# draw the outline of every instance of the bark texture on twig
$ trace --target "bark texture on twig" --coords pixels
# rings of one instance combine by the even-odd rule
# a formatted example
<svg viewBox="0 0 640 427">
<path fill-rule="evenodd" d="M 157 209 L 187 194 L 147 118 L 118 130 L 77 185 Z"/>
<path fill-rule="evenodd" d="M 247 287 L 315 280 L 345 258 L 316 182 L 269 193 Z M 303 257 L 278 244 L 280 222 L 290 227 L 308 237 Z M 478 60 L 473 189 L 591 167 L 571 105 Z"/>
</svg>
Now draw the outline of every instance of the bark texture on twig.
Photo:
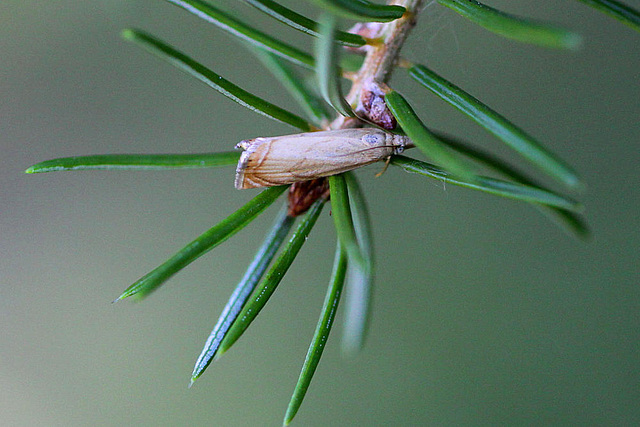
<svg viewBox="0 0 640 427">
<path fill-rule="evenodd" d="M 394 129 L 397 125 L 395 117 L 391 113 L 384 102 L 384 95 L 389 89 L 386 84 L 398 62 L 400 51 L 411 29 L 415 26 L 417 14 L 424 0 L 389 0 L 389 4 L 404 6 L 407 10 L 402 17 L 389 23 L 367 23 L 357 24 L 352 30 L 368 38 L 373 38 L 378 41 L 364 46 L 358 50 L 365 52 L 365 59 L 359 71 L 349 76 L 352 84 L 346 100 L 362 118 L 385 129 L 390 130 Z M 322 179 L 293 184 L 289 190 L 289 216 L 297 216 L 303 213 L 320 197 L 328 197 L 327 181 Z M 329 125 L 328 129 L 344 129 L 364 126 L 365 121 L 357 118 L 340 116 Z"/>
</svg>

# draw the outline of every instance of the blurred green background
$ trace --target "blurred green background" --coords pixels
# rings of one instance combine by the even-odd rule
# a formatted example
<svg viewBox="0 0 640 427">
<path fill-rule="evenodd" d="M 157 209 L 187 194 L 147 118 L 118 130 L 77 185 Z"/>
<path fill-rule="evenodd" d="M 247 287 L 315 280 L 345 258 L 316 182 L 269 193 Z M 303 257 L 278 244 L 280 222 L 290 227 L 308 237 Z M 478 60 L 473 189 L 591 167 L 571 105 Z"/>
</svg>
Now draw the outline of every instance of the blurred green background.
<svg viewBox="0 0 640 427">
<path fill-rule="evenodd" d="M 290 128 L 253 114 L 118 37 L 121 29 L 132 25 L 154 33 L 246 88 L 292 110 L 296 107 L 234 38 L 162 1 L 10 0 L 0 4 L 0 133 L 1 161 L 0 414 L 6 426 L 206 426 L 280 425 L 311 338 L 330 272 L 335 237 L 328 208 L 279 290 L 247 334 L 188 391 L 189 374 L 207 336 L 278 207 L 274 207 L 241 233 L 190 266 L 143 303 L 110 303 L 128 285 L 166 259 L 174 251 L 246 202 L 256 192 L 233 189 L 233 168 L 168 172 L 87 172 L 26 175 L 22 171 L 35 162 L 57 157 L 103 153 L 200 152 L 226 150 L 242 139 L 290 133 Z M 586 244 L 570 238 L 527 205 L 449 186 L 391 168 L 380 178 L 372 179 L 379 165 L 358 172 L 369 199 L 374 221 L 378 268 L 373 320 L 367 347 L 357 358 L 340 356 L 337 327 L 294 426 L 399 425 L 640 425 L 640 267 L 639 246 L 640 35 L 578 2 L 503 0 L 489 3 L 510 12 L 564 24 L 586 36 L 582 51 L 556 52 L 510 42 L 475 27 L 437 4 L 429 3 L 404 55 L 429 65 L 523 127 L 576 167 L 589 185 L 583 199 L 594 238 Z M 392 85 L 407 94 L 426 123 L 513 158 L 497 141 L 399 72 Z M 233 2 L 230 6 L 302 48 L 310 41 Z"/>
</svg>

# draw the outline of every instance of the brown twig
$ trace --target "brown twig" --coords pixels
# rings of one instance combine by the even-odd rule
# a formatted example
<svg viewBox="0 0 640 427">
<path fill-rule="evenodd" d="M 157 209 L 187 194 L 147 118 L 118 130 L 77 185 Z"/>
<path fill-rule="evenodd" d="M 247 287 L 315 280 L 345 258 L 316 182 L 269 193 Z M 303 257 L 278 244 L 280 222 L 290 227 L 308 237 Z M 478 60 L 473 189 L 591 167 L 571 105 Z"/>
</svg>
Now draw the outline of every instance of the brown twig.
<svg viewBox="0 0 640 427">
<path fill-rule="evenodd" d="M 349 92 L 346 98 L 348 103 L 354 106 L 360 106 L 364 91 L 367 91 L 367 86 L 373 85 L 384 91 L 394 69 L 399 59 L 399 53 L 411 29 L 415 26 L 417 15 L 423 3 L 423 0 L 389 0 L 389 4 L 404 6 L 406 10 L 405 14 L 400 18 L 385 24 L 379 23 L 362 24 L 363 30 L 370 34 L 372 30 L 370 26 L 376 26 L 375 31 L 378 33 L 376 39 L 380 41 L 366 46 L 366 57 L 359 71 L 351 76 L 352 84 Z M 333 129 L 349 127 L 354 127 L 353 119 L 339 117 L 329 126 Z"/>
<path fill-rule="evenodd" d="M 411 29 L 415 26 L 417 13 L 424 0 L 391 0 L 387 3 L 406 7 L 406 12 L 401 18 L 385 24 L 377 23 L 358 24 L 357 29 L 368 39 L 373 41 L 364 47 L 366 57 L 359 71 L 348 76 L 352 83 L 349 93 L 346 98 L 349 104 L 356 107 L 356 112 L 368 121 L 376 124 L 386 129 L 393 129 L 396 125 L 395 119 L 384 103 L 384 93 L 388 90 L 387 83 L 399 59 L 399 53 Z M 326 178 L 300 183 L 294 183 L 289 190 L 289 215 L 297 216 L 305 212 L 314 201 L 321 197 L 328 198 L 328 188 Z M 339 116 L 329 125 L 329 129 L 343 129 L 363 126 L 365 121 L 351 117 Z"/>
</svg>

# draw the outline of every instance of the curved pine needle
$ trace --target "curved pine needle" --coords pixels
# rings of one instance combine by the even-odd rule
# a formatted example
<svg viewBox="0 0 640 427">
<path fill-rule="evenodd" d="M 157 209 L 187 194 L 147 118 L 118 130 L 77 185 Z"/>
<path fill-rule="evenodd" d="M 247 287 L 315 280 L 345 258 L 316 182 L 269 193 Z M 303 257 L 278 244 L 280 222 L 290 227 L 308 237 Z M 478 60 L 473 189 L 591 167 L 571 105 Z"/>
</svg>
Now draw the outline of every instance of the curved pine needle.
<svg viewBox="0 0 640 427">
<path fill-rule="evenodd" d="M 209 229 L 179 251 L 161 265 L 141 278 L 124 291 L 116 300 L 121 300 L 134 295 L 141 297 L 146 296 L 155 290 L 171 277 L 201 256 L 229 238 L 246 226 L 276 200 L 288 187 L 283 185 L 278 187 L 271 187 L 263 191 L 246 204 L 217 225 Z"/>
<path fill-rule="evenodd" d="M 128 29 L 123 31 L 122 36 L 127 40 L 136 42 L 150 52 L 169 62 L 184 72 L 194 77 L 239 104 L 255 112 L 280 122 L 288 124 L 304 131 L 309 131 L 311 128 L 308 122 L 302 118 L 248 92 L 220 76 L 204 66 L 153 36 L 137 30 Z"/>
<path fill-rule="evenodd" d="M 391 6 L 375 4 L 366 0 L 313 0 L 319 6 L 339 16 L 364 22 L 388 22 L 402 17 L 406 10 L 403 6 L 391 5 Z"/>
<path fill-rule="evenodd" d="M 340 74 L 338 66 L 338 53 L 334 41 L 335 27 L 336 23 L 334 18 L 331 15 L 325 14 L 320 18 L 320 31 L 321 35 L 316 42 L 316 62 L 317 60 L 316 74 L 321 93 L 326 102 L 333 107 L 336 111 L 344 116 L 351 117 L 356 116 L 352 108 L 345 99 L 342 93 L 340 82 Z"/>
<path fill-rule="evenodd" d="M 205 168 L 237 164 L 241 154 L 237 152 L 220 152 L 216 153 L 182 154 L 125 154 L 81 156 L 53 159 L 38 163 L 28 168 L 25 173 L 40 173 L 56 171 L 101 170 L 152 170 Z"/>
<path fill-rule="evenodd" d="M 591 233 L 588 225 L 582 216 L 568 210 L 559 208 L 554 208 L 536 204 L 539 211 L 555 224 L 569 235 L 585 240 L 589 240 Z"/>
<path fill-rule="evenodd" d="M 354 227 L 347 185 L 344 176 L 341 174 L 328 177 L 330 186 L 330 197 L 333 217 L 336 230 L 339 240 L 344 247 L 347 253 L 350 266 L 358 268 L 364 272 L 368 272 L 368 266 L 362 249 L 359 244 Z"/>
<path fill-rule="evenodd" d="M 225 306 L 215 326 L 207 340 L 204 347 L 195 364 L 191 377 L 191 386 L 204 372 L 216 355 L 219 346 L 231 326 L 235 321 L 246 302 L 260 280 L 288 233 L 295 220 L 294 218 L 287 215 L 288 206 L 285 204 L 278 215 L 272 227 L 248 268 Z"/>
<path fill-rule="evenodd" d="M 640 32 L 640 11 L 632 8 L 616 0 L 578 0 L 618 20 L 624 24 L 637 31 Z"/>
<path fill-rule="evenodd" d="M 523 184 L 541 188 L 550 192 L 548 188 L 539 185 L 534 181 L 501 159 L 489 153 L 472 146 L 467 143 L 440 132 L 435 132 L 439 139 L 453 149 L 488 167 L 493 170 L 515 181 Z M 537 204 L 533 205 L 553 222 L 572 236 L 584 239 L 588 238 L 590 234 L 589 228 L 583 218 L 579 215 L 575 213 L 564 209 Z"/>
<path fill-rule="evenodd" d="M 307 239 L 321 212 L 325 202 L 326 201 L 321 199 L 315 202 L 312 206 L 302 218 L 296 230 L 274 263 L 253 293 L 249 300 L 233 323 L 227 334 L 220 344 L 218 351 L 218 357 L 225 353 L 240 337 L 245 331 L 263 308 L 279 284 L 298 254 L 302 246 Z"/>
<path fill-rule="evenodd" d="M 272 17 L 285 24 L 295 29 L 315 37 L 319 37 L 318 27 L 318 23 L 306 17 L 271 0 L 243 0 L 247 3 Z M 359 35 L 341 31 L 337 31 L 335 39 L 336 42 L 345 46 L 358 47 L 365 45 L 366 43 L 365 39 Z"/>
<path fill-rule="evenodd" d="M 340 243 L 338 242 L 335 256 L 333 270 L 326 296 L 321 310 L 321 314 L 310 345 L 296 386 L 286 412 L 283 425 L 287 426 L 293 420 L 301 405 L 320 360 L 331 330 L 338 307 L 345 279 L 347 267 L 347 259 Z"/>
<path fill-rule="evenodd" d="M 539 188 L 522 184 L 510 182 L 482 176 L 477 176 L 475 181 L 470 182 L 452 177 L 446 172 L 428 163 L 402 156 L 394 156 L 391 160 L 391 164 L 401 167 L 406 171 L 428 176 L 447 183 L 517 200 L 542 204 L 561 208 L 576 212 L 582 212 L 583 206 L 577 202 L 549 191 Z"/>
<path fill-rule="evenodd" d="M 370 317 L 371 301 L 373 292 L 374 268 L 373 232 L 370 217 L 366 200 L 354 173 L 348 172 L 344 174 L 347 186 L 349 200 L 356 239 L 361 249 L 367 269 L 363 270 L 354 266 L 349 267 L 347 275 L 347 288 L 345 308 L 345 315 L 342 340 L 342 352 L 352 355 L 362 349 L 367 332 Z"/>
<path fill-rule="evenodd" d="M 397 92 L 391 91 L 385 95 L 385 102 L 397 120 L 402 129 L 422 153 L 455 175 L 468 180 L 472 180 L 474 176 L 473 171 L 459 159 L 448 151 L 442 142 L 425 126 L 407 101 Z"/>
<path fill-rule="evenodd" d="M 253 48 L 252 50 L 258 58 L 272 73 L 275 77 L 285 88 L 289 93 L 297 102 L 301 106 L 309 120 L 318 126 L 322 126 L 323 122 L 327 121 L 329 117 L 323 101 L 305 85 L 304 81 L 286 64 L 277 56 L 269 52 L 259 48 Z"/>
<path fill-rule="evenodd" d="M 306 68 L 313 69 L 315 65 L 313 57 L 307 53 L 280 41 L 246 24 L 209 4 L 199 0 L 165 0 L 171 3 L 226 31 L 251 43 L 274 53 L 290 61 Z"/>
<path fill-rule="evenodd" d="M 503 12 L 485 5 L 474 0 L 437 0 L 440 4 L 449 8 L 473 22 L 494 33 L 513 40 L 534 44 L 550 48 L 575 49 L 579 47 L 582 41 L 580 35 L 568 30 L 537 21 L 523 19 Z"/>
<path fill-rule="evenodd" d="M 419 83 L 458 109 L 480 125 L 500 139 L 534 165 L 570 188 L 579 189 L 582 185 L 578 176 L 570 167 L 542 146 L 539 142 L 486 105 L 466 92 L 422 65 L 414 65 L 409 70 L 410 75 Z"/>
</svg>

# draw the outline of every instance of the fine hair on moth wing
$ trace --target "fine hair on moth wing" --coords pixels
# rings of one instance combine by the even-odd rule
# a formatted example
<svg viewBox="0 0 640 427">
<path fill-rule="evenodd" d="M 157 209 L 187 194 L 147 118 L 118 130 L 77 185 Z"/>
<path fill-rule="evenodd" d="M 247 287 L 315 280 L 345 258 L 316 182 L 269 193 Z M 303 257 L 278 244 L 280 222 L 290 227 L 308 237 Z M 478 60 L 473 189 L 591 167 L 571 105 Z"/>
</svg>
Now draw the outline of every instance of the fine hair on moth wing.
<svg viewBox="0 0 640 427">
<path fill-rule="evenodd" d="M 363 166 L 386 159 L 414 146 L 410 139 L 405 136 L 392 134 L 381 129 L 373 128 L 354 128 L 294 134 L 274 137 L 262 137 L 242 141 L 235 146 L 244 150 L 237 165 L 235 183 L 236 189 L 244 189 L 289 184 L 321 178 L 356 169 Z"/>
</svg>

